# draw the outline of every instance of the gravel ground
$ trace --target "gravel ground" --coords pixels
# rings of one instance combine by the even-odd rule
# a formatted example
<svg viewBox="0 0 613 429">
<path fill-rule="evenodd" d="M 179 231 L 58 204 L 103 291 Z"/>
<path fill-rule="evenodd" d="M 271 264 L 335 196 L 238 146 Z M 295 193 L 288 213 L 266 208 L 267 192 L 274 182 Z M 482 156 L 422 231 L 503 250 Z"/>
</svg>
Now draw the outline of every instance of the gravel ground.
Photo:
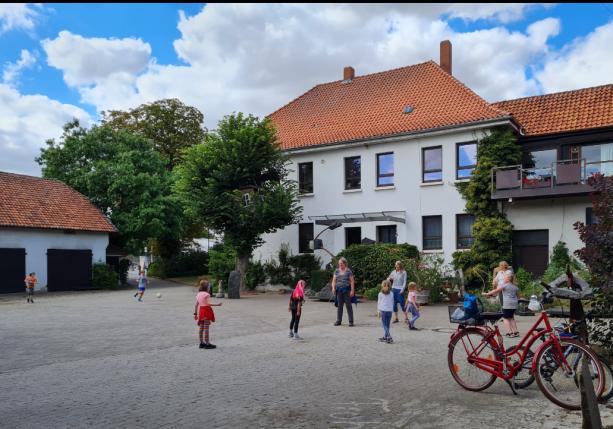
<svg viewBox="0 0 613 429">
<path fill-rule="evenodd" d="M 166 427 L 367 428 L 580 428 L 580 415 L 562 410 L 546 400 L 534 385 L 515 398 L 505 383 L 498 381 L 484 392 L 474 393 L 461 389 L 452 379 L 447 368 L 447 345 L 451 327 L 445 306 L 423 307 L 423 316 L 418 322 L 419 331 L 408 331 L 401 323 L 392 325 L 393 345 L 376 341 L 382 334 L 374 302 L 361 303 L 357 307 L 355 327 L 334 327 L 335 309 L 330 303 L 308 301 L 301 322 L 302 341 L 288 339 L 287 295 L 249 295 L 240 300 L 222 300 L 223 306 L 216 309 L 217 322 L 212 326 L 212 341 L 219 346 L 214 351 L 197 348 L 197 331 L 192 317 L 195 288 L 153 280 L 142 302 L 137 302 L 130 291 L 37 294 L 35 304 L 27 304 L 20 297 L 0 296 L 0 428 Z M 601 405 L 604 426 L 613 425 L 613 411 Z M 519 318 L 520 330 L 525 331 L 534 318 Z"/>
</svg>

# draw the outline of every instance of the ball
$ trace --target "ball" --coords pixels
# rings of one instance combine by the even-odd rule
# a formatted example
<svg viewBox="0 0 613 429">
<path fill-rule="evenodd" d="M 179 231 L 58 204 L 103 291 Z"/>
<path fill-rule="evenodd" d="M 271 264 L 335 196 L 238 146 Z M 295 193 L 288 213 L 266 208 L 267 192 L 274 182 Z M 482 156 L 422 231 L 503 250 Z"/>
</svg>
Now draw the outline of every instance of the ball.
<svg viewBox="0 0 613 429">
<path fill-rule="evenodd" d="M 162 296 L 162 294 L 161 293 L 157 293 L 156 296 L 157 298 L 161 298 Z"/>
</svg>

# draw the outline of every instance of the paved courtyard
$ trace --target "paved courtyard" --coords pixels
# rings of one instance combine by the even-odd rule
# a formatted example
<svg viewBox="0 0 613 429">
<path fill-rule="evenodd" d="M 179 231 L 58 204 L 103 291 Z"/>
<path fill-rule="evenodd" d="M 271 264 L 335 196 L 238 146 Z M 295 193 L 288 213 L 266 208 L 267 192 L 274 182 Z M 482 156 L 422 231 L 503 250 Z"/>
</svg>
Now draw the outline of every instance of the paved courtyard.
<svg viewBox="0 0 613 429">
<path fill-rule="evenodd" d="M 327 302 L 307 302 L 301 323 L 302 342 L 288 339 L 287 295 L 251 295 L 235 301 L 224 300 L 212 329 L 212 341 L 219 346 L 216 350 L 198 350 L 196 328 L 192 317 L 195 288 L 153 280 L 142 304 L 133 300 L 131 291 L 96 292 L 37 295 L 35 305 L 10 297 L 0 297 L 0 427 L 23 428 L 141 427 L 146 428 L 178 427 L 355 428 L 536 428 L 580 428 L 579 414 L 561 410 L 547 401 L 534 386 L 514 397 L 505 383 L 498 381 L 483 393 L 464 392 L 450 377 L 446 360 L 450 326 L 446 307 L 424 307 L 420 331 L 410 332 L 396 323 L 391 331 L 396 343 L 389 345 L 376 341 L 381 334 L 374 302 L 358 304 L 355 328 L 333 326 L 335 308 Z M 601 406 L 605 425 L 613 423 L 610 410 Z M 520 329 L 525 331 L 532 318 L 521 318 Z"/>
</svg>

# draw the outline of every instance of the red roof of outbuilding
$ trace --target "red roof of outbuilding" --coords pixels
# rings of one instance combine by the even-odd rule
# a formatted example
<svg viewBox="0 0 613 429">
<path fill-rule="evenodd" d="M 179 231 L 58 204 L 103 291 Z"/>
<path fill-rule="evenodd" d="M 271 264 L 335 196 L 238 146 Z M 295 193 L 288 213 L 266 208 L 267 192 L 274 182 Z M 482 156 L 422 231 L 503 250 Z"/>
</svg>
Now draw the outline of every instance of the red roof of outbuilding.
<svg viewBox="0 0 613 429">
<path fill-rule="evenodd" d="M 60 181 L 16 174 L 0 172 L 0 227 L 34 228 L 107 232 L 115 232 L 116 229 L 104 214 L 96 207 L 86 197 Z"/>
</svg>

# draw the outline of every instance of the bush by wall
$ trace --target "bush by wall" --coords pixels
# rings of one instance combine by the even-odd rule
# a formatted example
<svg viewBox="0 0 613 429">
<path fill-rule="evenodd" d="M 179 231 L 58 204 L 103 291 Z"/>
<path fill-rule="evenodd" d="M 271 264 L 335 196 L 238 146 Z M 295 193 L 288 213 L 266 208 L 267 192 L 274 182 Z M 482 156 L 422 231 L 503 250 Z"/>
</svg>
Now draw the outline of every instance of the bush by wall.
<svg viewBox="0 0 613 429">
<path fill-rule="evenodd" d="M 263 284 L 266 280 L 266 276 L 264 268 L 264 264 L 261 263 L 261 261 L 255 261 L 249 263 L 246 274 L 245 282 L 248 289 L 253 290 L 259 285 Z"/>
<path fill-rule="evenodd" d="M 415 246 L 407 244 L 361 244 L 350 246 L 339 253 L 336 258 L 345 257 L 350 267 L 354 274 L 356 282 L 356 290 L 362 292 L 367 289 L 378 288 L 381 282 L 386 279 L 394 268 L 396 260 L 406 261 L 413 259 L 419 258 L 419 254 L 418 250 Z"/>
<path fill-rule="evenodd" d="M 92 282 L 94 289 L 114 289 L 118 288 L 119 284 L 119 276 L 112 267 L 106 264 L 93 264 L 92 271 L 93 278 Z"/>
<path fill-rule="evenodd" d="M 170 258 L 163 258 L 159 257 L 150 264 L 148 270 L 148 274 L 155 277 L 165 278 L 170 277 L 195 276 L 206 274 L 208 271 L 208 262 L 209 256 L 206 251 L 194 250 L 190 250 L 176 255 Z"/>
<path fill-rule="evenodd" d="M 227 288 L 228 279 L 231 271 L 235 270 L 236 264 L 236 253 L 230 246 L 223 244 L 218 244 L 211 248 L 209 252 L 209 265 L 208 263 L 209 273 L 217 280 L 222 280 Z"/>
<path fill-rule="evenodd" d="M 321 262 L 319 258 L 311 254 L 292 255 L 288 245 L 284 242 L 281 246 L 276 260 L 270 260 L 264 264 L 264 270 L 268 279 L 271 284 L 279 284 L 293 287 L 299 279 L 306 280 L 308 286 L 310 284 L 312 272 L 317 270 L 321 267 Z"/>
<path fill-rule="evenodd" d="M 329 270 L 320 270 L 319 269 L 311 271 L 311 275 L 310 282 L 307 282 L 307 286 L 313 291 L 318 292 L 326 286 L 331 279 L 333 273 Z"/>
</svg>

